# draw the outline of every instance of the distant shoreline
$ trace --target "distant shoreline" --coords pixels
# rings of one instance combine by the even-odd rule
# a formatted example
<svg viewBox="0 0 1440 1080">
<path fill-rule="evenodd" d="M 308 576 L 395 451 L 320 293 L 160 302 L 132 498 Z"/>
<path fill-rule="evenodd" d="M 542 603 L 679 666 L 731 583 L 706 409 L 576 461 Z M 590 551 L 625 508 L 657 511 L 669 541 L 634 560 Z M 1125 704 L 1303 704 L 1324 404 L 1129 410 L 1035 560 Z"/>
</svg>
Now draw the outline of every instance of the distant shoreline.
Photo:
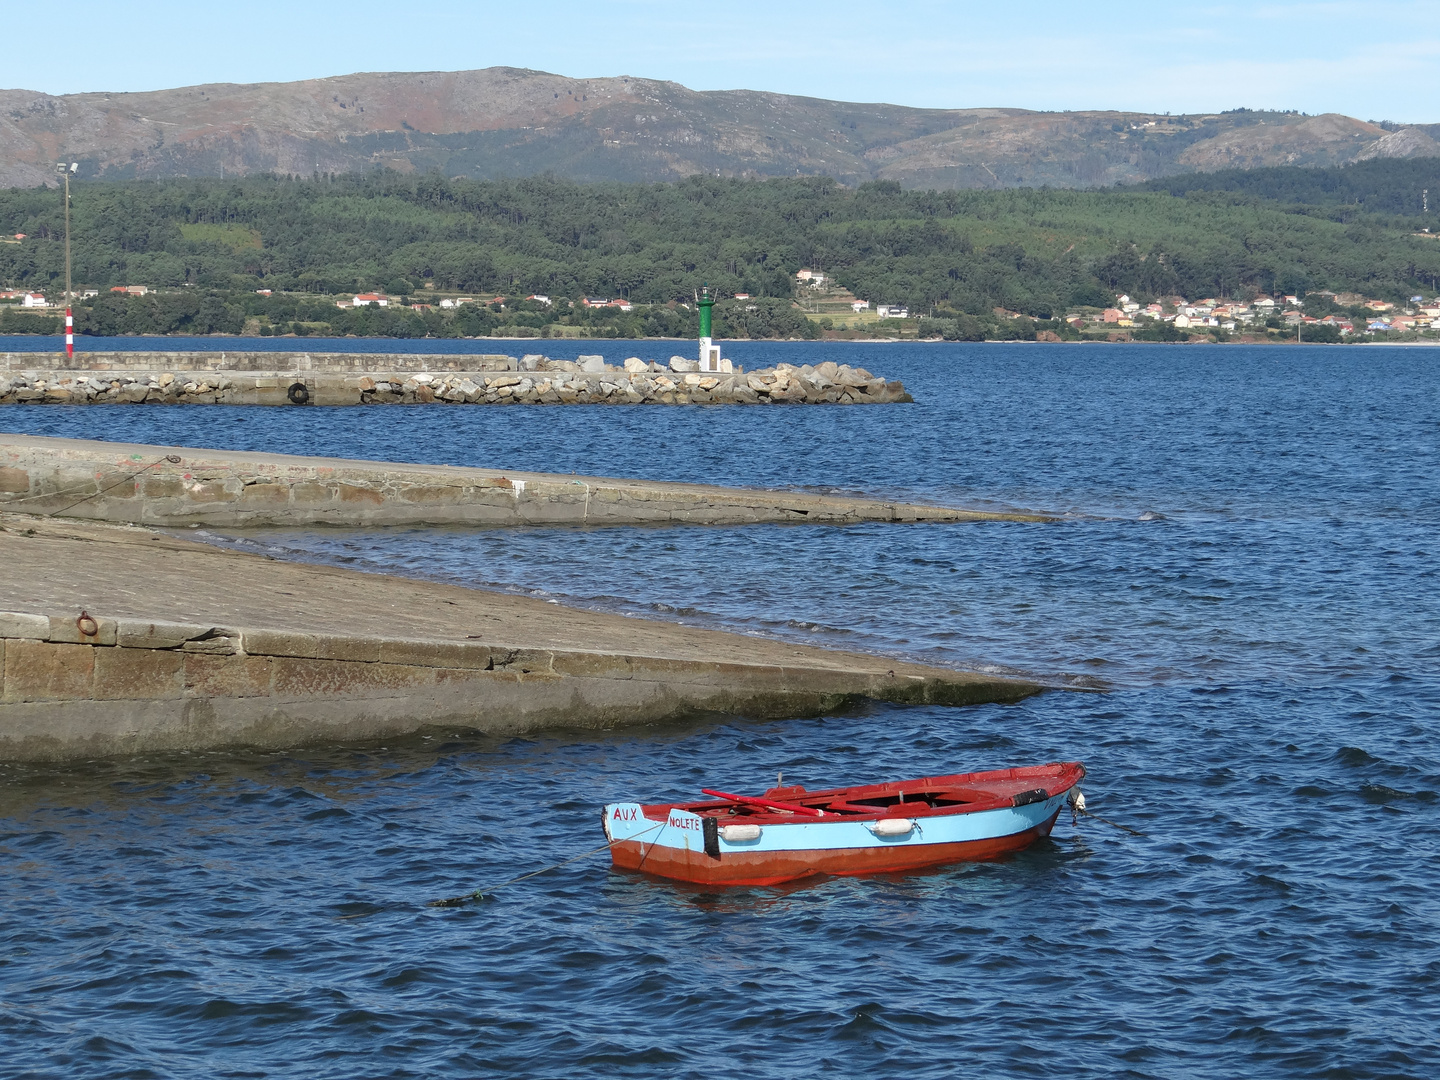
<svg viewBox="0 0 1440 1080">
<path fill-rule="evenodd" d="M 113 337 L 94 338 L 77 335 L 76 352 L 106 352 L 118 350 L 93 347 L 92 343 L 162 341 L 167 339 L 217 342 L 216 348 L 225 348 L 225 342 L 246 342 L 249 348 L 259 341 L 296 343 L 272 351 L 306 350 L 298 343 L 313 342 L 312 351 L 332 351 L 336 342 L 446 342 L 503 343 L 509 345 L 551 346 L 558 343 L 614 344 L 641 347 L 648 343 L 674 343 L 694 346 L 694 339 L 657 337 L 637 338 L 539 338 L 517 337 L 418 338 L 355 336 L 337 337 L 278 335 L 259 338 L 228 334 L 180 335 L 121 335 Z M 984 344 L 989 345 L 1053 345 L 1294 346 L 1329 346 L 1440 347 L 1440 337 L 1427 341 L 1373 341 L 1369 340 L 1328 342 L 1297 341 L 1293 339 L 1222 341 L 1198 337 L 1185 341 L 1143 341 L 1124 339 L 1114 341 L 1091 339 L 1050 341 L 1018 340 L 948 341 L 942 338 L 876 338 L 817 339 L 795 338 L 715 338 L 727 344 L 886 345 Z M 39 354 L 64 351 L 63 336 L 57 335 L 0 334 L 0 341 L 15 346 L 32 343 L 48 343 L 50 348 L 14 349 Z"/>
</svg>

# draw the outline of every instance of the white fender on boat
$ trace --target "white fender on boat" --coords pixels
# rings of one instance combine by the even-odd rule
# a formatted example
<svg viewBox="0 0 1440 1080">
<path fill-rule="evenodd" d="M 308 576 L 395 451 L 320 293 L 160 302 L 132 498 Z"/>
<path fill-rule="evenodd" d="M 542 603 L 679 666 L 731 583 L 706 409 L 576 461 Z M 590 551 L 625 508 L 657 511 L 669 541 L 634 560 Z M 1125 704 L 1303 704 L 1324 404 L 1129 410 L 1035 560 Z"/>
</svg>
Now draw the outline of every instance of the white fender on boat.
<svg viewBox="0 0 1440 1080">
<path fill-rule="evenodd" d="M 904 818 L 883 818 L 869 826 L 870 830 L 874 835 L 882 837 L 894 837 L 907 835 L 914 829 L 915 823 L 912 819 Z"/>
<path fill-rule="evenodd" d="M 757 840 L 761 835 L 761 826 L 754 824 L 723 825 L 719 830 L 720 837 L 728 842 L 737 842 Z"/>
<path fill-rule="evenodd" d="M 1068 800 L 1074 811 L 1082 813 L 1086 811 L 1086 806 L 1085 799 L 1082 792 L 1077 787 L 1071 789 Z"/>
</svg>

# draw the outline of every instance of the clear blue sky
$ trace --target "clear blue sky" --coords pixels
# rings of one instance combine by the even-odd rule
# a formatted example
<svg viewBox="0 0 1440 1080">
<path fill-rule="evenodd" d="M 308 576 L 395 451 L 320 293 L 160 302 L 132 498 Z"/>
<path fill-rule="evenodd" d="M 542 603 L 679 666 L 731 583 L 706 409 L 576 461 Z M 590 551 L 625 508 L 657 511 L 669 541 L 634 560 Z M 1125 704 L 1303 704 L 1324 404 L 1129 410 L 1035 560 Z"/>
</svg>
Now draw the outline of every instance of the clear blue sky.
<svg viewBox="0 0 1440 1080">
<path fill-rule="evenodd" d="M 5 51 L 0 85 L 49 92 L 156 89 L 205 82 L 282 81 L 363 71 L 464 69 L 500 65 L 535 68 L 572 76 L 631 75 L 675 80 L 696 89 L 751 88 L 840 99 L 936 107 L 1010 106 L 1046 109 L 1116 108 L 1161 111 L 1208 111 L 1241 106 L 1341 112 L 1363 118 L 1440 123 L 1440 24 L 1436 0 L 1340 0 L 1150 4 L 1048 0 L 793 4 L 744 0 L 690 4 L 644 0 L 492 4 L 438 0 L 426 3 L 182 2 L 129 3 L 80 0 L 10 24 L 17 37 Z"/>
</svg>

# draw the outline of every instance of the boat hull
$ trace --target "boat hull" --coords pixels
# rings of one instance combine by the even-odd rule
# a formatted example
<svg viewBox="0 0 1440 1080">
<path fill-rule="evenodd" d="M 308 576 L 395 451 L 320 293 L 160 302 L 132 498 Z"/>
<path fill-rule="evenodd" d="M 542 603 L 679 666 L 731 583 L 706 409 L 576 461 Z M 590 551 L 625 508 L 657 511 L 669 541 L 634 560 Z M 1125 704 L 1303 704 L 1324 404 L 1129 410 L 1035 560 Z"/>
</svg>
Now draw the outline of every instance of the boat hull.
<svg viewBox="0 0 1440 1080">
<path fill-rule="evenodd" d="M 1044 820 L 1026 829 L 1000 836 L 913 845 L 905 844 L 848 848 L 776 850 L 772 851 L 723 850 L 718 860 L 692 847 L 676 847 L 640 840 L 618 841 L 611 846 L 613 865 L 618 869 L 642 872 L 666 878 L 698 884 L 733 886 L 770 886 L 815 876 L 850 876 L 908 872 L 950 864 L 993 860 L 1026 848 L 1050 834 L 1060 809 L 1058 805 Z"/>
</svg>

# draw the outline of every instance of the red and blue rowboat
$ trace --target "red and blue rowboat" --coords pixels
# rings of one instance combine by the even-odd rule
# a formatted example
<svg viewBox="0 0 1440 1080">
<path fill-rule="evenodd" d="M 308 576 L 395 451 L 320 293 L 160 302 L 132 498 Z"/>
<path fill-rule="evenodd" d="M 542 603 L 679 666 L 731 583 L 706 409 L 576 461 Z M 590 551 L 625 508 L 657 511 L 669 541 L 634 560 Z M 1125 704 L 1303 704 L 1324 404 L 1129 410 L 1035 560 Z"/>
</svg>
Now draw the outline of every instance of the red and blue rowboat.
<svg viewBox="0 0 1440 1080">
<path fill-rule="evenodd" d="M 616 803 L 605 806 L 603 822 L 615 867 L 706 885 L 771 885 L 815 875 L 852 875 L 908 871 L 952 863 L 993 859 L 1024 848 L 1049 834 L 1072 789 L 1086 775 L 1082 763 L 1067 762 L 810 792 L 799 786 L 771 788 L 760 798 L 707 790 L 708 802 L 658 804 Z"/>
</svg>

